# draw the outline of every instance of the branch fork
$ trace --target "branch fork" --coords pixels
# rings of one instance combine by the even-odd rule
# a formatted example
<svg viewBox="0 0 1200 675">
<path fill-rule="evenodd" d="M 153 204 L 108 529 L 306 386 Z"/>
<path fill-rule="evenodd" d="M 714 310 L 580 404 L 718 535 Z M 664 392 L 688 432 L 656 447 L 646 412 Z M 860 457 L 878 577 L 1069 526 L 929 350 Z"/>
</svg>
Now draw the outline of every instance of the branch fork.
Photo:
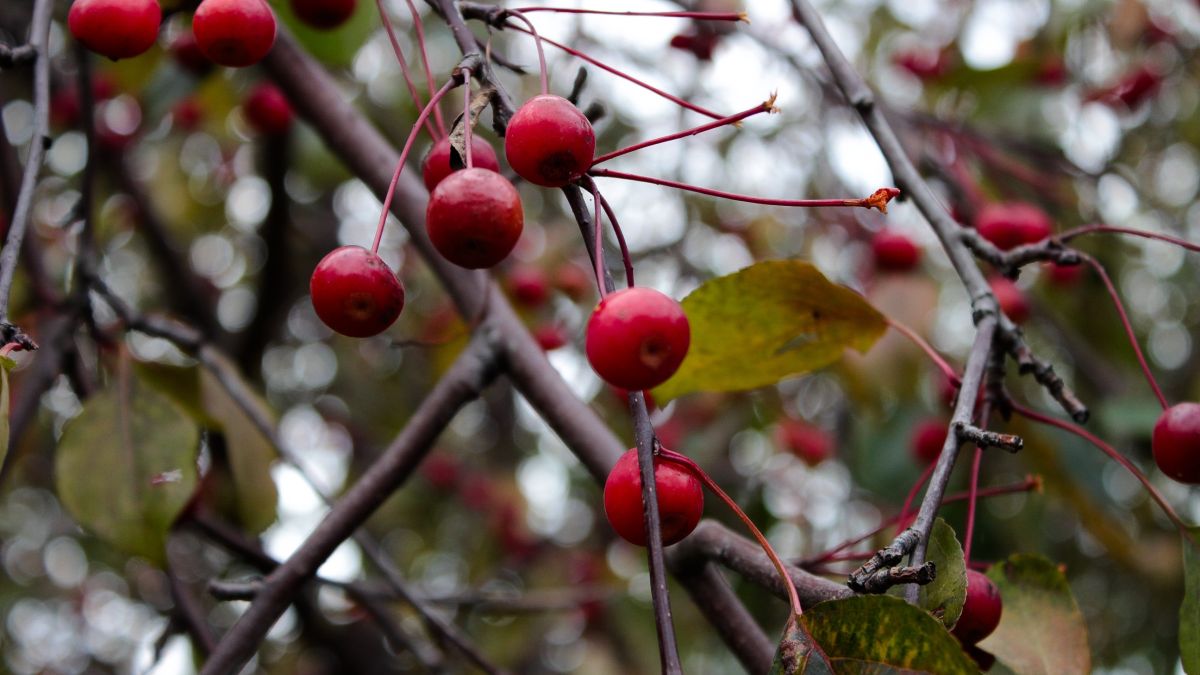
<svg viewBox="0 0 1200 675">
<path fill-rule="evenodd" d="M 925 585 L 936 579 L 936 565 L 931 561 L 912 566 L 900 566 L 904 557 L 914 551 L 921 538 L 921 534 L 916 528 L 907 528 L 889 546 L 877 552 L 865 563 L 849 575 L 847 584 L 850 589 L 859 593 L 877 594 L 886 592 L 891 587 L 902 584 L 912 584 Z"/>
</svg>

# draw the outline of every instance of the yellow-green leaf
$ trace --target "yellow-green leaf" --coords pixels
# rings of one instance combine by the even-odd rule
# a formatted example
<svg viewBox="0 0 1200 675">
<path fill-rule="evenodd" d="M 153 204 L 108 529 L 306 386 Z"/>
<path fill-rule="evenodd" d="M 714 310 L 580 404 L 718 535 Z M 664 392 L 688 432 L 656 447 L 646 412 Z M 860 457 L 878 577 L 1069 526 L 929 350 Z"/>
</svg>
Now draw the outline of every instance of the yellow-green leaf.
<svg viewBox="0 0 1200 675">
<path fill-rule="evenodd" d="M 807 675 L 830 675 L 834 672 L 825 654 L 809 633 L 802 621 L 796 621 L 794 617 L 789 619 L 782 638 L 777 648 L 769 675 L 789 675 L 803 673 Z"/>
<path fill-rule="evenodd" d="M 966 567 L 963 550 L 956 537 L 953 529 L 939 517 L 934 524 L 927 549 L 926 559 L 936 563 L 936 577 L 933 582 L 920 588 L 919 598 L 921 606 L 940 619 L 947 628 L 952 628 L 958 620 L 965 602 L 967 583 Z"/>
<path fill-rule="evenodd" d="M 7 357 L 0 357 L 0 467 L 4 464 L 9 448 L 10 425 L 9 421 L 10 405 L 9 371 L 16 363 Z"/>
<path fill-rule="evenodd" d="M 1180 609 L 1179 644 L 1184 671 L 1192 675 L 1200 675 L 1200 640 L 1195 639 L 1200 633 L 1200 552 L 1193 543 L 1185 538 L 1182 543 L 1184 567 L 1184 597 Z M 1192 537 L 1200 538 L 1200 528 L 1191 528 Z"/>
<path fill-rule="evenodd" d="M 1003 603 L 1001 621 L 995 632 L 980 644 L 981 648 L 995 655 L 1000 663 L 1015 672 L 1024 675 L 1068 675 L 1091 672 L 1091 661 L 1085 622 L 1062 571 L 1052 562 L 1040 556 L 1020 554 L 994 565 L 987 574 L 998 585 Z"/>
<path fill-rule="evenodd" d="M 839 360 L 847 347 L 866 352 L 886 329 L 886 318 L 854 291 L 829 281 L 813 264 L 797 260 L 759 262 L 738 272 L 706 282 L 681 301 L 693 332 L 690 349 L 677 374 L 652 393 L 661 402 L 695 391 L 737 391 L 771 385 L 786 377 L 806 373 Z"/>
</svg>

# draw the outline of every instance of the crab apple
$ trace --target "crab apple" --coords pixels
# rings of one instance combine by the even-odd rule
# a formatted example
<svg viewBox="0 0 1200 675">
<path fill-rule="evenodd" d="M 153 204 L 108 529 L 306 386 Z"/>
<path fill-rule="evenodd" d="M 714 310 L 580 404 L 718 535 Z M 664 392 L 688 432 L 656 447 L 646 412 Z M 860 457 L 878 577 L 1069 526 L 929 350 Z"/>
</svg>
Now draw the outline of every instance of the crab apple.
<svg viewBox="0 0 1200 675">
<path fill-rule="evenodd" d="M 438 140 L 431 148 L 422 164 L 422 173 L 425 186 L 431 192 L 447 176 L 456 170 L 451 166 L 451 145 L 449 137 Z M 492 146 L 484 139 L 477 135 L 472 135 L 471 152 L 473 167 L 498 172 L 499 167 L 498 159 Z"/>
<path fill-rule="evenodd" d="M 1023 202 L 991 203 L 981 209 L 976 217 L 975 228 L 980 235 L 1002 250 L 1009 250 L 1025 244 L 1036 243 L 1050 236 L 1052 232 L 1051 218 L 1041 209 L 1035 205 Z"/>
<path fill-rule="evenodd" d="M 873 237 L 871 245 L 875 264 L 878 269 L 899 272 L 911 271 L 919 264 L 921 256 L 921 250 L 907 235 L 891 230 L 882 230 Z"/>
<path fill-rule="evenodd" d="M 586 172 L 594 159 L 595 135 L 591 123 L 575 105 L 561 97 L 545 94 L 530 99 L 518 109 L 509 122 L 505 138 L 505 153 L 509 164 L 517 174 L 535 184 L 546 187 L 563 187 Z"/>
<path fill-rule="evenodd" d="M 156 40 L 161 19 L 161 9 L 155 0 L 75 0 L 68 13 L 68 26 L 72 35 L 90 50 L 114 60 L 137 56 L 148 50 Z"/>
<path fill-rule="evenodd" d="M 357 0 L 291 0 L 290 4 L 293 11 L 302 22 L 317 29 L 328 30 L 335 28 L 346 22 L 355 11 Z"/>
<path fill-rule="evenodd" d="M 998 588 L 987 576 L 977 571 L 968 569 L 966 598 L 961 615 L 951 632 L 964 644 L 973 645 L 984 639 L 994 631 L 1000 622 L 1002 611 L 1002 602 Z"/>
<path fill-rule="evenodd" d="M 180 67 L 196 75 L 203 75 L 214 65 L 200 48 L 192 30 L 184 30 L 179 32 L 171 42 L 169 48 L 170 54 Z"/>
<path fill-rule="evenodd" d="M 181 130 L 190 132 L 198 128 L 203 119 L 203 110 L 198 100 L 195 96 L 189 96 L 180 100 L 173 106 L 172 111 L 173 123 Z"/>
<path fill-rule="evenodd" d="M 921 80 L 932 80 L 942 76 L 948 72 L 950 65 L 949 55 L 945 52 L 935 49 L 908 49 L 895 53 L 892 58 L 894 64 Z"/>
<path fill-rule="evenodd" d="M 533 336 L 540 347 L 545 351 L 552 351 L 560 348 L 566 345 L 569 340 L 567 333 L 562 327 L 556 324 L 550 323 L 539 326 L 533 330 Z"/>
<path fill-rule="evenodd" d="M 834 441 L 828 432 L 820 428 L 801 421 L 790 419 L 785 419 L 777 426 L 777 442 L 809 466 L 815 466 L 833 455 Z"/>
<path fill-rule="evenodd" d="M 315 311 L 324 323 L 338 333 L 352 337 L 369 337 L 385 331 L 396 319 L 404 307 L 405 295 L 403 286 L 393 271 L 375 254 L 359 246 L 342 246 L 330 252 L 317 264 L 310 281 L 310 293 Z"/>
<path fill-rule="evenodd" d="M 680 541 L 693 531 L 701 518 L 703 510 L 703 489 L 700 481 L 686 469 L 676 463 L 656 457 L 652 460 L 663 545 L 670 545 Z M 608 476 L 604 489 L 604 505 L 607 518 L 618 535 L 632 544 L 645 546 L 647 542 L 637 448 L 632 448 L 622 455 Z"/>
<path fill-rule="evenodd" d="M 459 266 L 472 269 L 492 267 L 505 258 L 517 243 L 523 230 L 523 212 L 519 194 L 511 182 L 498 173 L 480 168 L 471 168 L 453 173 L 438 184 L 427 203 L 426 228 L 433 245 L 444 258 Z"/>
<path fill-rule="evenodd" d="M 919 423 L 913 430 L 910 442 L 910 453 L 919 465 L 923 467 L 937 460 L 944 446 L 949 430 L 948 422 L 937 419 L 929 419 Z"/>
<path fill-rule="evenodd" d="M 1022 323 L 1028 319 L 1032 310 L 1030 303 L 1024 292 L 1012 281 L 1003 277 L 995 276 L 988 281 L 1002 312 L 1017 324 Z"/>
<path fill-rule="evenodd" d="M 678 302 L 658 291 L 643 287 L 631 287 L 612 293 L 601 300 L 589 319 L 586 330 L 586 351 L 589 363 L 600 377 L 614 386 L 632 390 L 651 389 L 663 383 L 673 375 L 686 356 L 690 342 L 690 328 L 686 315 Z"/>
<path fill-rule="evenodd" d="M 526 307 L 534 308 L 544 305 L 549 298 L 550 294 L 549 282 L 545 273 L 539 268 L 528 266 L 515 268 L 508 276 L 507 285 L 511 294 L 516 302 Z"/>
<path fill-rule="evenodd" d="M 277 136 L 286 134 L 290 130 L 294 116 L 293 110 L 285 94 L 276 86 L 269 82 L 261 82 L 253 88 L 243 103 L 243 110 L 246 118 L 256 131 L 265 136 Z"/>
<path fill-rule="evenodd" d="M 218 65 L 233 67 L 246 67 L 258 62 L 272 49 L 276 36 L 276 19 L 270 7 L 262 0 L 202 0 L 193 17 L 193 30 L 198 46 L 205 56 Z"/>
<path fill-rule="evenodd" d="M 1166 475 L 1179 482 L 1190 484 L 1200 484 L 1200 403 L 1185 402 L 1174 405 L 1162 413 L 1155 425 L 1152 438 L 1152 451 L 1156 464 Z"/>
<path fill-rule="evenodd" d="M 694 30 L 680 33 L 673 36 L 669 43 L 670 47 L 679 50 L 689 52 L 697 59 L 703 61 L 711 61 L 720 39 L 719 35 L 714 32 L 708 31 Z"/>
<path fill-rule="evenodd" d="M 553 281 L 554 287 L 573 300 L 578 302 L 587 297 L 594 282 L 593 278 L 580 266 L 572 262 L 565 262 L 558 266 L 553 273 Z"/>
<path fill-rule="evenodd" d="M 1085 267 L 1081 264 L 1071 265 L 1064 265 L 1052 262 L 1044 264 L 1044 268 L 1051 283 L 1060 287 L 1069 287 L 1075 285 L 1082 277 L 1085 271 Z"/>
</svg>

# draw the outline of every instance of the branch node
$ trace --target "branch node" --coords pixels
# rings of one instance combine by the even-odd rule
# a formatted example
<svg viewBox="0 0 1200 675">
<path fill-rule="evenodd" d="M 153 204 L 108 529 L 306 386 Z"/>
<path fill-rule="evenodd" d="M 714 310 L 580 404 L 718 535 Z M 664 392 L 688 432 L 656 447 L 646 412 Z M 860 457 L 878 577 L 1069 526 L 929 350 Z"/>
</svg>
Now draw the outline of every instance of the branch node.
<svg viewBox="0 0 1200 675">
<path fill-rule="evenodd" d="M 994 447 L 1003 449 L 1014 454 L 1023 448 L 1023 439 L 1017 435 L 1007 434 L 986 430 L 972 425 L 961 423 L 955 423 L 955 431 L 960 441 L 972 443 L 982 448 Z"/>
</svg>

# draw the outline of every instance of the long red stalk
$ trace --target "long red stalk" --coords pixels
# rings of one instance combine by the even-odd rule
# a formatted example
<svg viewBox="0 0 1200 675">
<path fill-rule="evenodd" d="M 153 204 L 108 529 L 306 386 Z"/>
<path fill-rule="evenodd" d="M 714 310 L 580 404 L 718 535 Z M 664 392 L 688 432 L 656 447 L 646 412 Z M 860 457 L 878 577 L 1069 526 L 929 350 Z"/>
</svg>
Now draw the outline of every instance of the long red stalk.
<svg viewBox="0 0 1200 675">
<path fill-rule="evenodd" d="M 875 208 L 885 213 L 888 201 L 900 194 L 897 188 L 881 188 L 868 197 L 851 199 L 827 199 L 789 200 L 759 197 L 728 192 L 696 186 L 671 180 L 603 169 L 594 169 L 589 172 L 592 176 L 614 178 L 663 186 L 731 200 L 770 206 L 793 207 L 850 207 Z"/>
<path fill-rule="evenodd" d="M 773 113 L 779 111 L 774 105 L 775 96 L 773 94 L 768 100 L 744 111 L 735 114 L 700 126 L 658 138 L 652 139 L 610 152 L 594 159 L 591 165 L 593 167 L 601 163 L 612 159 L 644 148 L 695 135 L 719 127 L 737 123 L 746 118 L 765 112 Z"/>
<path fill-rule="evenodd" d="M 1107 272 L 1097 259 L 1087 256 L 1086 261 L 1091 265 L 1103 282 L 1113 302 L 1139 364 L 1147 381 L 1164 410 L 1170 407 L 1165 396 L 1153 375 L 1145 358 L 1119 295 Z"/>
</svg>

